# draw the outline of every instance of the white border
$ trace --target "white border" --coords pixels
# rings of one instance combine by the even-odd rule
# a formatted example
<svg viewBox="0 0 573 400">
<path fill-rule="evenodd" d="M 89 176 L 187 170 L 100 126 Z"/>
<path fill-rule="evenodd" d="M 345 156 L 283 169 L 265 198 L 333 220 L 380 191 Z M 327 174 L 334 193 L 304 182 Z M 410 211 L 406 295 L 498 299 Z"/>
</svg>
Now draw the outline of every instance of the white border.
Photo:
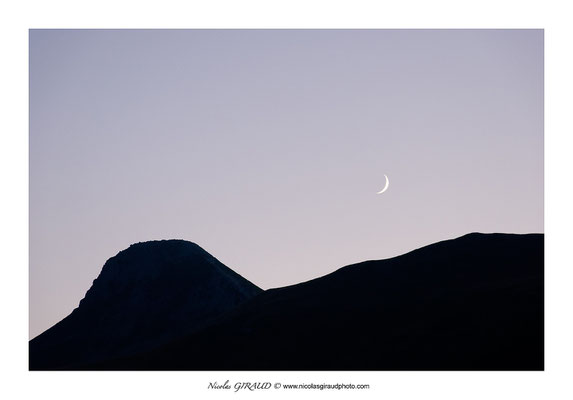
<svg viewBox="0 0 573 400">
<path fill-rule="evenodd" d="M 52 0 L 3 3 L 1 11 L 1 93 L 0 162 L 2 197 L 0 210 L 2 279 L 0 289 L 2 313 L 2 383 L 0 390 L 3 398 L 78 399 L 108 399 L 135 398 L 189 399 L 197 397 L 268 396 L 265 392 L 243 394 L 209 391 L 205 389 L 210 380 L 256 380 L 288 383 L 309 382 L 335 382 L 369 383 L 373 389 L 361 392 L 274 391 L 275 397 L 312 396 L 403 399 L 534 399 L 573 398 L 570 380 L 573 342 L 571 310 L 572 272 L 571 252 L 567 245 L 572 224 L 570 179 L 572 151 L 571 128 L 572 61 L 570 13 L 557 1 L 437 1 L 330 1 L 212 0 L 201 3 L 194 1 L 72 1 Z M 27 159 L 28 149 L 27 98 L 28 76 L 28 28 L 544 28 L 546 41 L 546 180 L 546 372 L 450 372 L 350 372 L 331 373 L 269 372 L 239 373 L 185 372 L 127 372 L 83 373 L 27 372 L 28 309 L 28 236 Z"/>
</svg>

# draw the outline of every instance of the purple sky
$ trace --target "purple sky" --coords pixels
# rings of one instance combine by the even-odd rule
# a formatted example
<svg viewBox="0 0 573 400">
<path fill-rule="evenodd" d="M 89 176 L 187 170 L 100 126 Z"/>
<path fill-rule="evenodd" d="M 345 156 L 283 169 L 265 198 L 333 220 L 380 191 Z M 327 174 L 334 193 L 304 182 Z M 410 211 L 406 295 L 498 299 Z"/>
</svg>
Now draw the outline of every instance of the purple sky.
<svg viewBox="0 0 573 400">
<path fill-rule="evenodd" d="M 392 257 L 433 242 L 473 232 L 543 232 L 543 30 L 432 30 L 268 31 L 125 30 L 121 31 L 35 30 L 30 32 L 30 337 L 37 335 L 69 314 L 78 304 L 108 258 L 135 242 L 157 239 L 182 238 L 197 243 L 235 271 L 264 289 L 292 284 L 318 277 L 354 262 Z M 391 181 L 388 190 L 379 196 L 386 173 Z"/>
</svg>

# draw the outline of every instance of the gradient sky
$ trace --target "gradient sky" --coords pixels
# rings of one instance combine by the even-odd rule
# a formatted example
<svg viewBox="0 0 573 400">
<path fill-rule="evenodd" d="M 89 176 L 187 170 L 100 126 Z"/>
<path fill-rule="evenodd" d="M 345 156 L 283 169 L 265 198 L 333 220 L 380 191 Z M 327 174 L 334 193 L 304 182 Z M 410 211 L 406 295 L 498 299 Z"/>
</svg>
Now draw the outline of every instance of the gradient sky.
<svg viewBox="0 0 573 400">
<path fill-rule="evenodd" d="M 34 337 L 69 314 L 76 307 L 108 258 L 137 241 L 177 238 L 193 241 L 249 280 L 264 289 L 288 285 L 318 277 L 355 262 L 392 257 L 427 244 L 473 232 L 543 232 L 543 30 L 251 30 L 151 30 L 147 31 L 31 30 L 30 35 L 30 337 Z M 377 195 L 387 174 L 391 184 L 385 194 Z"/>
</svg>

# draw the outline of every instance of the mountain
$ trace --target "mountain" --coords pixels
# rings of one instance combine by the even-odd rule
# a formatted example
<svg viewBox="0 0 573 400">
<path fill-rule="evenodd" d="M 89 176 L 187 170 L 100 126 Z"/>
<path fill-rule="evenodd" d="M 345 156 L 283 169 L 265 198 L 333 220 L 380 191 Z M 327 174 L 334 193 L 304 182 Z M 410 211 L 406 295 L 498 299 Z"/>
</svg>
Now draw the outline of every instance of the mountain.
<svg viewBox="0 0 573 400">
<path fill-rule="evenodd" d="M 472 233 L 456 239 L 437 243 L 391 259 L 365 262 L 345 267 L 329 275 L 297 285 L 265 291 L 219 317 L 205 328 L 152 351 L 97 364 L 85 365 L 84 369 L 175 370 L 542 370 L 544 366 L 544 299 L 543 234 L 484 234 Z"/>
<path fill-rule="evenodd" d="M 196 252 L 186 258 L 189 262 L 173 262 L 177 269 L 164 260 L 179 260 L 176 249 L 184 244 L 165 242 L 139 244 L 139 257 L 117 256 L 107 262 L 102 273 L 74 313 L 30 343 L 31 369 L 148 370 L 542 370 L 544 366 L 544 239 L 542 234 L 486 234 L 472 233 L 456 239 L 439 242 L 391 259 L 365 262 L 344 267 L 326 276 L 296 285 L 262 292 L 221 265 L 197 246 L 189 244 Z M 161 265 L 160 281 L 151 277 L 158 272 L 154 265 Z M 241 296 L 236 295 L 245 287 L 249 289 Z"/>
<path fill-rule="evenodd" d="M 134 244 L 108 260 L 79 305 L 71 314 L 54 326 L 29 342 L 30 369 L 76 369 L 83 365 L 146 351 L 196 330 L 214 318 L 263 291 L 224 265 L 196 244 L 181 240 L 164 240 Z"/>
</svg>

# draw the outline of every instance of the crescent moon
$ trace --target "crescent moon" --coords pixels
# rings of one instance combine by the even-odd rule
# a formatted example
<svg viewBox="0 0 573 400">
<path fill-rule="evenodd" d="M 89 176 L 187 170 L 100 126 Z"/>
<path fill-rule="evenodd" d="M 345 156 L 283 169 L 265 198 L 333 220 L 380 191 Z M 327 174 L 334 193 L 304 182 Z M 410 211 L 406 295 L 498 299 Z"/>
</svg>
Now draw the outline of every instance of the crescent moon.
<svg viewBox="0 0 573 400">
<path fill-rule="evenodd" d="M 389 181 L 388 177 L 384 174 L 386 181 L 384 188 L 380 191 L 376 193 L 379 194 L 380 194 L 386 191 L 389 185 Z"/>
</svg>

